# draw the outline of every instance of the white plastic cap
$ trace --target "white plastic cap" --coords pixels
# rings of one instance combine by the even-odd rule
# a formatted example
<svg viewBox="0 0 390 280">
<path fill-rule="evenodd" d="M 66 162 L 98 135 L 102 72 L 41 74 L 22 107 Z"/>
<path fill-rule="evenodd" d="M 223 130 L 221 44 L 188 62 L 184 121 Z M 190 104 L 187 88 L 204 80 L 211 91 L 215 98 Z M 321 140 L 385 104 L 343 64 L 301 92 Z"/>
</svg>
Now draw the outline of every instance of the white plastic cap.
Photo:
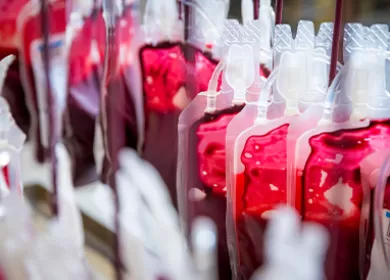
<svg viewBox="0 0 390 280">
<path fill-rule="evenodd" d="M 233 102 L 236 104 L 240 104 L 245 103 L 246 90 L 253 84 L 255 77 L 254 63 L 252 46 L 248 45 L 241 45 L 234 44 L 230 46 L 229 51 L 227 56 L 226 79 L 227 83 L 232 87 L 234 91 L 234 95 Z"/>
<path fill-rule="evenodd" d="M 347 96 L 353 104 L 354 108 L 354 114 L 358 117 L 365 117 L 367 113 L 365 109 L 373 88 L 373 84 L 376 79 L 377 73 L 372 70 L 378 67 L 377 66 L 379 62 L 377 55 L 373 52 L 367 50 L 360 52 L 355 52 L 350 56 L 349 67 L 346 77 L 344 87 L 344 91 Z"/>
<path fill-rule="evenodd" d="M 285 115 L 293 115 L 299 113 L 298 103 L 301 96 L 306 92 L 307 88 L 306 64 L 306 59 L 304 54 L 300 52 L 292 53 L 294 52 L 284 52 L 281 57 L 279 68 L 279 73 L 276 85 L 277 85 L 277 91 L 285 100 L 286 104 Z"/>
</svg>

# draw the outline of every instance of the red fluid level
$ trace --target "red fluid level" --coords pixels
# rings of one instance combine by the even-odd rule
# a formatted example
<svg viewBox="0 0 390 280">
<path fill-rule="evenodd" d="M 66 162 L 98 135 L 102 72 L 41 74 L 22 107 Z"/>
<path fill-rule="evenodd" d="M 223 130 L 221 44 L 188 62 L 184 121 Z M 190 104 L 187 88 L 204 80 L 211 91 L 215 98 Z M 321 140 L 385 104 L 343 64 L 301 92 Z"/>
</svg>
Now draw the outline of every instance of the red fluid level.
<svg viewBox="0 0 390 280">
<path fill-rule="evenodd" d="M 245 167 L 244 173 L 236 175 L 235 215 L 240 272 L 243 279 L 249 279 L 254 271 L 263 264 L 263 236 L 266 228 L 267 220 L 267 212 L 274 209 L 277 204 L 286 204 L 286 191 L 287 173 L 286 169 L 287 151 L 287 138 L 288 124 L 276 128 L 263 136 L 252 136 L 247 141 L 241 156 L 241 160 Z"/>
<path fill-rule="evenodd" d="M 325 133 L 312 137 L 309 141 L 312 151 L 307 161 L 304 172 L 299 171 L 297 182 L 301 182 L 301 186 L 297 185 L 302 193 L 302 215 L 304 220 L 318 222 L 328 228 L 331 235 L 331 241 L 325 267 L 328 280 L 352 280 L 359 279 L 359 226 L 363 195 L 359 165 L 361 160 L 373 152 L 390 147 L 390 124 L 386 122 L 373 122 L 368 128 L 340 131 L 332 133 Z"/>
</svg>

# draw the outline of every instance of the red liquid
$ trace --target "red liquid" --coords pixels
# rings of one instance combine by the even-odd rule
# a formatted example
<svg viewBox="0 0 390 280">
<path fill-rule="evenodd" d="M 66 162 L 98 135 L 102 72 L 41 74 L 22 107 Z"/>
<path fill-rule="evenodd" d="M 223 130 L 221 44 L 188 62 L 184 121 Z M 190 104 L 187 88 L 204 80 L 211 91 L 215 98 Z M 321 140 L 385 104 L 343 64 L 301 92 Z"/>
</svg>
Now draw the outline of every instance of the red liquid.
<svg viewBox="0 0 390 280">
<path fill-rule="evenodd" d="M 286 169 L 287 159 L 287 137 L 288 123 L 275 129 L 262 136 L 252 136 L 247 141 L 240 159 L 245 166 L 245 172 L 236 176 L 235 210 L 234 213 L 236 224 L 237 240 L 239 260 L 239 267 L 242 279 L 249 279 L 254 271 L 264 262 L 263 251 L 263 236 L 266 229 L 267 221 L 266 217 L 264 216 L 267 211 L 273 210 L 276 205 L 286 203 L 286 191 L 287 173 Z"/>
<path fill-rule="evenodd" d="M 145 45 L 140 51 L 140 58 L 142 67 L 143 87 L 145 102 L 146 125 L 145 132 L 145 140 L 143 157 L 152 164 L 158 170 L 169 190 L 171 195 L 172 200 L 177 206 L 176 181 L 177 143 L 178 134 L 177 129 L 179 116 L 181 112 L 190 102 L 196 96 L 190 96 L 186 90 L 187 82 L 187 66 L 184 57 L 184 46 L 179 43 L 164 42 L 156 46 Z M 195 53 L 194 76 L 196 82 L 194 92 L 198 93 L 207 89 L 208 82 L 216 66 L 217 62 L 207 55 L 196 49 L 192 49 Z M 186 47 L 193 48 L 191 45 Z"/>
<path fill-rule="evenodd" d="M 190 198 L 188 202 L 188 221 L 190 225 L 196 217 L 203 216 L 209 217 L 214 221 L 217 226 L 218 236 L 218 257 L 219 279 L 231 279 L 230 263 L 226 239 L 226 205 L 225 160 L 225 148 L 226 130 L 230 120 L 240 112 L 245 106 L 241 105 L 222 110 L 211 114 L 206 114 L 191 126 L 189 134 L 189 156 L 187 165 L 189 169 L 189 180 L 190 184 L 187 188 L 187 192 L 193 188 L 197 188 L 205 194 L 204 199 L 195 201 Z"/>
<path fill-rule="evenodd" d="M 331 242 L 326 263 L 327 280 L 350 280 L 359 279 L 359 225 L 363 194 L 360 175 L 360 161 L 372 152 L 381 150 L 390 146 L 390 124 L 386 122 L 373 122 L 368 128 L 340 131 L 332 133 L 325 133 L 311 138 L 309 142 L 312 149 L 301 178 L 297 182 L 302 182 L 302 215 L 305 220 L 321 223 L 329 229 L 331 236 Z"/>
<path fill-rule="evenodd" d="M 30 47 L 32 42 L 42 38 L 40 13 L 34 17 L 31 18 L 26 22 L 22 31 L 22 45 L 24 49 L 24 60 L 27 70 L 28 87 L 31 92 L 30 98 L 32 102 L 31 114 L 34 114 L 38 120 L 38 102 L 35 84 L 35 80 L 31 63 L 31 58 Z M 63 34 L 65 31 L 66 23 L 65 14 L 66 10 L 64 1 L 57 1 L 56 3 L 49 5 L 50 35 Z M 38 137 L 37 138 L 36 154 L 38 162 L 43 162 L 47 154 L 47 152 L 42 145 L 40 137 L 39 138 L 40 125 L 37 121 L 37 127 L 35 133 Z"/>
</svg>

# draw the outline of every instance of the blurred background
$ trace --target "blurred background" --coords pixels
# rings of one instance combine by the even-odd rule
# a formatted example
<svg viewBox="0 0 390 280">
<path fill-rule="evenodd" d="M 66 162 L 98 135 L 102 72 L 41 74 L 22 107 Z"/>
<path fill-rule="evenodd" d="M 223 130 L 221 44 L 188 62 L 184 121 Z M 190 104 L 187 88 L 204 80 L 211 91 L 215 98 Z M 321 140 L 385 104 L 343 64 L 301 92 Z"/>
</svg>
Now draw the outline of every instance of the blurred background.
<svg viewBox="0 0 390 280">
<path fill-rule="evenodd" d="M 321 22 L 328 21 L 333 21 L 336 0 L 284 0 L 284 7 L 283 18 L 284 22 L 292 25 L 292 27 L 296 27 L 298 21 L 302 19 L 314 21 L 318 26 Z M 344 0 L 344 22 L 360 22 L 367 25 L 378 23 L 389 23 L 390 5 L 390 0 Z M 241 11 L 241 0 L 231 0 L 231 4 L 230 13 L 231 17 L 240 17 Z"/>
<path fill-rule="evenodd" d="M 283 18 L 284 22 L 292 25 L 293 31 L 299 20 L 302 19 L 314 21 L 318 27 L 321 22 L 328 21 L 332 21 L 334 16 L 335 0 L 284 0 L 284 7 Z M 366 25 L 369 25 L 375 23 L 384 23 L 388 24 L 390 19 L 390 0 L 344 0 L 344 22 L 360 22 Z M 241 17 L 241 0 L 230 0 L 230 17 L 240 19 Z M 147 0 L 141 0 L 143 6 Z"/>
</svg>

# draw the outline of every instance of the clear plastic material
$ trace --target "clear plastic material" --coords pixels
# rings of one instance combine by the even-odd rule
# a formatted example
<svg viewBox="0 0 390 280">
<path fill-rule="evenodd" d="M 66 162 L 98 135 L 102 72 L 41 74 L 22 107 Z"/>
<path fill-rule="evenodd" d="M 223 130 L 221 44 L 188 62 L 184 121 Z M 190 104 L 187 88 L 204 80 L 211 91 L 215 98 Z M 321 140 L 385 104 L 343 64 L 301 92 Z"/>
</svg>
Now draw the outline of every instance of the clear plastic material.
<svg viewBox="0 0 390 280">
<path fill-rule="evenodd" d="M 387 147 L 390 136 L 387 117 L 378 119 L 370 111 L 370 103 L 376 100 L 376 96 L 384 96 L 386 91 L 378 85 L 385 84 L 384 78 L 385 60 L 383 54 L 387 48 L 384 47 L 382 35 L 388 36 L 388 32 L 377 32 L 378 26 L 370 28 L 364 28 L 358 24 L 348 24 L 346 28 L 344 43 L 344 54 L 346 63 L 340 75 L 336 78 L 333 89 L 329 91 L 322 111 L 322 116 L 318 119 L 318 114 L 312 114 L 317 120 L 311 119 L 312 128 L 298 136 L 296 143 L 293 176 L 295 176 L 294 194 L 290 197 L 295 198 L 295 204 L 304 220 L 312 221 L 326 225 L 331 235 L 331 242 L 326 262 L 326 272 L 328 280 L 339 279 L 355 279 L 359 277 L 359 246 L 359 229 L 362 212 L 361 203 L 363 196 L 362 180 L 354 175 L 360 171 L 360 162 L 369 154 Z M 363 82 L 355 79 L 364 75 Z"/>
<path fill-rule="evenodd" d="M 225 196 L 224 149 L 226 128 L 231 118 L 242 109 L 245 103 L 245 91 L 254 81 L 253 53 L 251 55 L 251 47 L 247 46 L 250 52 L 246 52 L 247 59 L 243 66 L 236 63 L 242 55 L 241 48 L 246 48 L 236 45 L 232 45 L 225 61 L 221 63 L 217 67 L 209 84 L 209 91 L 198 95 L 182 113 L 179 120 L 179 149 L 178 188 L 179 208 L 182 221 L 188 222 L 183 225 L 188 234 L 189 227 L 196 217 L 204 215 L 209 217 L 217 224 L 218 242 L 219 275 L 223 278 L 230 277 L 229 262 L 225 238 L 225 215 L 226 203 Z M 233 89 L 233 94 L 224 94 L 217 92 L 216 81 L 223 71 L 226 76 L 226 80 Z M 210 137 L 210 131 L 218 133 L 218 137 Z M 212 191 L 207 194 L 208 187 Z M 214 155 L 213 159 L 209 155 Z"/>
<path fill-rule="evenodd" d="M 226 242 L 225 216 L 226 208 L 225 147 L 226 130 L 231 119 L 244 108 L 250 97 L 258 97 L 259 91 L 249 91 L 257 89 L 255 85 L 260 79 L 265 79 L 268 75 L 262 72 L 258 58 L 264 55 L 252 52 L 260 43 L 262 27 L 258 25 L 259 21 L 248 22 L 246 26 L 242 27 L 236 22 L 232 21 L 225 25 L 224 42 L 228 49 L 226 57 L 217 67 L 213 74 L 209 84 L 209 90 L 198 95 L 182 113 L 179 120 L 179 142 L 178 187 L 179 207 L 181 218 L 189 224 L 184 224 L 185 230 L 189 233 L 189 225 L 198 216 L 204 215 L 209 217 L 216 223 L 219 238 L 218 243 L 219 275 L 222 279 L 230 277 L 228 252 Z M 220 91 L 217 91 L 217 82 L 222 75 L 222 83 Z"/>
<path fill-rule="evenodd" d="M 145 121 L 143 129 L 145 136 L 139 146 L 139 151 L 143 158 L 151 163 L 160 173 L 169 189 L 173 201 L 177 206 L 176 176 L 178 140 L 177 127 L 179 115 L 199 93 L 206 91 L 211 76 L 218 63 L 224 48 L 220 41 L 223 34 L 221 26 L 225 23 L 226 11 L 220 12 L 211 20 L 208 16 L 207 7 L 222 4 L 203 2 L 186 1 L 182 4 L 189 5 L 193 9 L 196 20 L 201 21 L 203 27 L 208 21 L 210 33 L 188 38 L 183 42 L 184 36 L 183 23 L 174 16 L 169 16 L 173 24 L 165 26 L 158 26 L 154 29 L 149 26 L 149 22 L 163 23 L 157 12 L 152 12 L 148 15 L 148 19 L 144 23 L 144 33 L 139 36 L 141 44 L 134 48 L 134 57 L 140 58 L 138 72 L 142 74 L 140 87 L 134 88 L 134 93 L 144 97 L 143 103 L 145 108 Z M 162 37 L 157 34 L 167 34 L 159 30 L 171 26 L 172 29 L 169 36 Z M 164 2 L 173 2 L 175 11 L 170 15 L 176 15 L 176 1 L 166 1 L 157 5 L 172 5 Z M 214 46 L 207 46 L 207 42 L 202 40 L 211 38 L 213 42 L 219 40 Z M 198 30 L 202 33 L 205 30 Z"/>
<path fill-rule="evenodd" d="M 300 22 L 295 40 L 292 39 L 290 26 L 284 25 L 277 26 L 274 44 L 274 61 L 278 66 L 271 74 L 259 97 L 256 108 L 241 112 L 248 114 L 248 119 L 240 115 L 236 116 L 252 126 L 243 126 L 237 121 L 233 120 L 229 126 L 227 138 L 228 148 L 227 168 L 232 175 L 228 175 L 227 184 L 229 197 L 228 220 L 228 239 L 230 243 L 229 248 L 238 248 L 231 251 L 232 261 L 235 267 L 236 278 L 242 277 L 248 279 L 256 268 L 262 264 L 262 250 L 263 246 L 262 233 L 264 232 L 268 215 L 278 203 L 287 203 L 286 191 L 287 175 L 286 171 L 287 163 L 287 133 L 289 125 L 300 115 L 300 101 L 307 98 L 310 87 L 312 94 L 314 86 L 318 93 L 323 86 L 323 81 L 327 79 L 327 71 L 314 71 L 318 69 L 327 69 L 329 62 L 329 57 L 325 56 L 326 50 L 316 45 L 313 23 L 309 22 Z M 318 98 L 311 100 L 310 105 L 319 102 Z M 311 88 L 308 80 L 315 80 L 318 84 L 311 82 Z M 249 250 L 247 245 L 249 241 Z"/>
<path fill-rule="evenodd" d="M 36 161 L 41 164 L 45 161 L 48 155 L 48 129 L 49 131 L 47 102 L 43 64 L 43 35 L 40 28 L 36 28 L 41 24 L 40 9 L 40 3 L 34 1 L 31 4 L 31 9 L 20 18 L 18 24 L 18 31 L 20 34 L 20 59 L 21 81 L 26 95 L 26 99 L 31 117 L 31 123 L 30 136 L 33 142 Z M 65 39 L 66 21 L 66 6 L 64 1 L 53 1 L 48 6 L 49 22 L 56 22 L 56 24 L 51 24 L 48 31 L 50 55 L 50 69 L 52 92 L 56 97 L 58 109 L 58 113 L 62 112 L 65 108 L 67 81 L 67 68 Z"/>
</svg>

